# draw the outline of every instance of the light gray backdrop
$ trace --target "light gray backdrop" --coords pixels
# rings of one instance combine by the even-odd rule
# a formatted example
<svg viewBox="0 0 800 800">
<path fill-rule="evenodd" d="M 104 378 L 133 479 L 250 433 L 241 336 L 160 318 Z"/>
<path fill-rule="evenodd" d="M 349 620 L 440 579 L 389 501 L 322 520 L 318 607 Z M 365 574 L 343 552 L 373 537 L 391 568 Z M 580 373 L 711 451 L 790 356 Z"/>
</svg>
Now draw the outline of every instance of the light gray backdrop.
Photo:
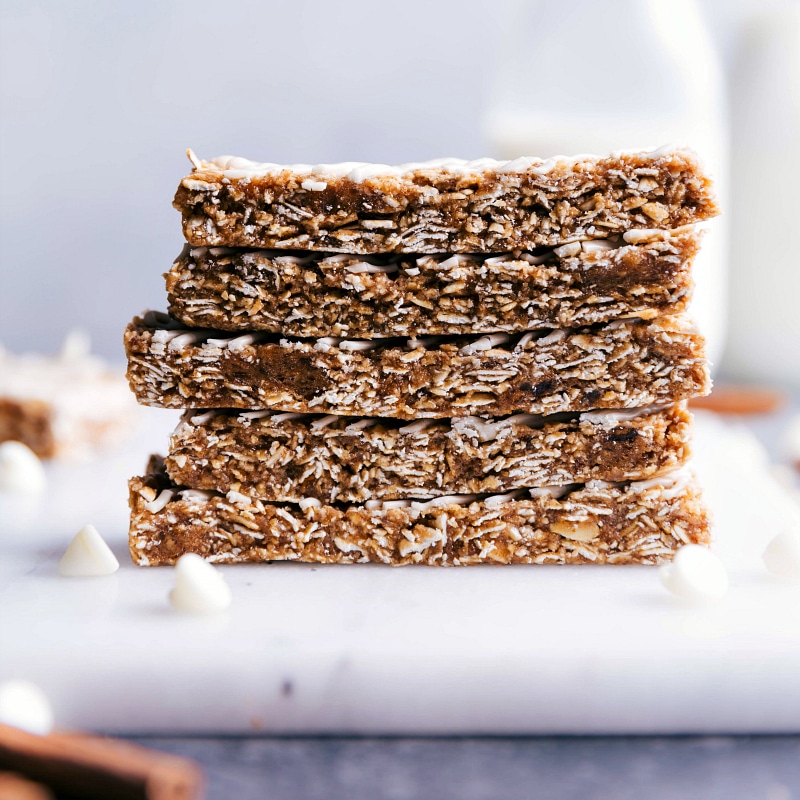
<svg viewBox="0 0 800 800">
<path fill-rule="evenodd" d="M 130 317 L 146 307 L 165 308 L 162 274 L 181 247 L 179 216 L 170 206 L 176 185 L 189 166 L 182 152 L 189 146 L 205 157 L 229 152 L 261 160 L 318 162 L 341 160 L 407 161 L 446 155 L 476 157 L 487 154 L 480 117 L 491 89 L 494 55 L 503 44 L 503 20 L 512 0 L 405 0 L 401 3 L 373 0 L 266 2 L 192 0 L 123 2 L 89 0 L 1 0 L 0 11 L 0 341 L 13 350 L 55 350 L 65 331 L 76 324 L 89 329 L 99 353 L 122 360 L 121 334 Z M 723 3 L 706 0 L 703 7 L 725 52 L 735 47 L 738 21 L 763 4 L 750 0 Z"/>
</svg>

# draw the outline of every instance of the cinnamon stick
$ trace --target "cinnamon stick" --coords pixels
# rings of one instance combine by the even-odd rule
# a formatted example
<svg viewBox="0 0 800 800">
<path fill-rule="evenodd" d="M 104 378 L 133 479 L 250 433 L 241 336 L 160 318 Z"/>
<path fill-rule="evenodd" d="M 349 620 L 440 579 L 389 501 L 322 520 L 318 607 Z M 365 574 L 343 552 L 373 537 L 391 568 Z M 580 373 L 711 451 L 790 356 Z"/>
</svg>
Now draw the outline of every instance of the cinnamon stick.
<svg viewBox="0 0 800 800">
<path fill-rule="evenodd" d="M 0 800 L 53 800 L 53 795 L 48 789 L 40 784 L 32 782 L 12 773 L 0 772 Z"/>
<path fill-rule="evenodd" d="M 69 732 L 55 732 L 45 736 L 38 736 L 10 726 L 0 725 L 0 770 L 13 772 L 51 788 L 60 796 L 71 797 L 125 800 L 200 800 L 204 795 L 204 779 L 200 766 L 189 760 L 140 747 L 123 741 Z"/>
<path fill-rule="evenodd" d="M 759 387 L 723 384 L 714 386 L 711 394 L 707 396 L 694 398 L 689 402 L 690 408 L 707 410 L 723 414 L 740 414 L 745 415 L 770 413 L 776 411 L 786 403 L 786 394 L 778 389 Z"/>
</svg>

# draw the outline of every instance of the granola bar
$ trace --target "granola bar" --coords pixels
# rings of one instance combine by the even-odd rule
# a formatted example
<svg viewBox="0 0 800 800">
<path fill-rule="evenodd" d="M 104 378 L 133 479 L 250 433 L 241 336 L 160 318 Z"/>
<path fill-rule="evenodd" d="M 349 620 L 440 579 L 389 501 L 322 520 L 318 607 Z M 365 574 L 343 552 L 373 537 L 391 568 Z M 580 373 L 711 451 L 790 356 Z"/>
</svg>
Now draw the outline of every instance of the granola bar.
<svg viewBox="0 0 800 800">
<path fill-rule="evenodd" d="M 187 330 L 165 315 L 153 312 L 129 324 L 125 336 L 130 386 L 141 404 L 169 408 L 270 408 L 288 411 L 400 418 L 480 416 L 501 417 L 518 412 L 544 414 L 605 408 L 629 408 L 677 401 L 708 392 L 710 385 L 702 337 L 684 317 L 665 317 L 650 321 L 620 320 L 594 328 L 531 332 L 513 335 L 497 333 L 481 337 L 434 337 L 430 339 L 339 340 L 331 337 L 315 340 L 289 340 L 265 333 L 233 336 L 211 331 Z"/>
<path fill-rule="evenodd" d="M 265 330 L 298 337 L 339 336 L 364 337 L 472 333 L 525 330 L 552 327 L 575 327 L 631 316 L 647 318 L 684 311 L 692 294 L 691 262 L 698 248 L 699 233 L 691 228 L 679 232 L 655 231 L 645 240 L 627 234 L 609 239 L 575 242 L 552 249 L 496 255 L 359 256 L 342 254 L 186 247 L 166 276 L 171 315 L 186 325 L 227 330 Z"/>
<path fill-rule="evenodd" d="M 379 164 L 283 165 L 254 162 L 229 155 L 202 162 L 189 150 L 194 170 L 180 182 L 173 204 L 182 214 L 184 235 L 190 244 L 330 251 L 352 253 L 489 253 L 557 246 L 582 239 L 601 239 L 635 229 L 673 229 L 708 219 L 719 213 L 709 180 L 694 154 L 688 150 L 667 148 L 651 152 L 616 153 L 607 157 L 581 156 L 548 159 L 522 158 L 509 162 L 449 159 L 393 167 Z"/>
<path fill-rule="evenodd" d="M 187 412 L 173 434 L 165 466 L 170 479 L 177 485 L 226 493 L 231 491 L 270 502 L 299 502 L 308 496 L 324 502 L 363 502 L 374 498 L 387 499 L 501 492 L 516 488 L 583 483 L 592 480 L 620 481 L 645 479 L 680 467 L 688 457 L 692 420 L 683 403 L 673 406 L 545 417 L 521 414 L 499 420 L 464 417 L 447 420 L 425 420 L 409 423 L 386 419 L 355 418 L 260 411 L 237 412 L 227 411 Z"/>
<path fill-rule="evenodd" d="M 96 450 L 125 438 L 138 422 L 138 410 L 123 376 L 89 354 L 87 344 L 81 337 L 70 336 L 58 357 L 36 354 L 14 355 L 0 347 L 0 442 L 10 440 L 22 442 L 42 458 L 65 457 L 86 457 Z"/>
<path fill-rule="evenodd" d="M 140 566 L 174 563 L 183 553 L 194 552 L 212 561 L 225 563 L 287 560 L 323 563 L 376 562 L 393 565 L 420 564 L 434 565 L 584 563 L 658 563 L 667 561 L 681 544 L 709 542 L 709 519 L 693 477 L 683 469 L 649 481 L 619 484 L 594 481 L 581 486 L 522 489 L 508 495 L 451 496 L 420 502 L 408 500 L 372 501 L 362 505 L 324 505 L 308 498 L 299 504 L 269 503 L 233 492 L 227 495 L 177 487 L 172 484 L 156 462 L 150 474 L 129 481 L 131 514 L 129 543 L 133 561 Z"/>
</svg>

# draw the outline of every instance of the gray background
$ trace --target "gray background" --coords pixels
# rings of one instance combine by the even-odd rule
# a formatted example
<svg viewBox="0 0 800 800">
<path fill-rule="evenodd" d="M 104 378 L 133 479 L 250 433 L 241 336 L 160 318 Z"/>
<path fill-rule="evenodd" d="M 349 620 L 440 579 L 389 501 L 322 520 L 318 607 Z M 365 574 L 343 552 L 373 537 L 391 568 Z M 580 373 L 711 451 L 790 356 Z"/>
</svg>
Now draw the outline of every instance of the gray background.
<svg viewBox="0 0 800 800">
<path fill-rule="evenodd" d="M 178 181 L 189 168 L 182 151 L 189 145 L 205 157 L 228 152 L 261 160 L 318 162 L 341 160 L 406 161 L 444 155 L 477 157 L 488 153 L 480 122 L 493 86 L 493 68 L 512 0 L 407 0 L 399 4 L 372 0 L 265 2 L 190 0 L 128 3 L 91 0 L 1 0 L 0 5 L 0 267 L 0 341 L 13 350 L 55 350 L 63 334 L 76 324 L 88 328 L 100 353 L 122 361 L 121 333 L 129 317 L 147 307 L 166 307 L 162 276 L 181 246 L 178 214 L 169 206 Z M 702 7 L 726 60 L 735 57 L 742 21 L 760 9 L 782 4 L 765 0 L 704 1 Z M 557 65 L 543 65 L 542 80 L 557 80 Z"/>
<path fill-rule="evenodd" d="M 800 795 L 800 737 L 682 737 L 618 738 L 372 739 L 141 739 L 139 743 L 199 760 L 208 776 L 208 800 L 463 800 L 796 800 Z"/>
</svg>

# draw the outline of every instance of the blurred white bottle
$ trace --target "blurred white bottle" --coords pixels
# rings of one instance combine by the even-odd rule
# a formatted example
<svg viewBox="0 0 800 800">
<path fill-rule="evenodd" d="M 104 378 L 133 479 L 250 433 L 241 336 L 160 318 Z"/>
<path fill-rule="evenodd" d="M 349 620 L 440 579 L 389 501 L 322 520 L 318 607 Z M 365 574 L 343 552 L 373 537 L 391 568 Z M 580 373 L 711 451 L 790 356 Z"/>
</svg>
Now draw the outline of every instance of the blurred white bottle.
<svg viewBox="0 0 800 800">
<path fill-rule="evenodd" d="M 696 150 L 716 182 L 720 204 L 726 209 L 728 138 L 721 65 L 694 0 L 571 0 L 567 4 L 546 0 L 519 0 L 511 5 L 499 54 L 495 88 L 485 116 L 485 132 L 496 157 L 509 160 L 522 155 L 547 157 L 559 154 L 604 153 L 622 149 L 654 149 L 665 144 L 687 145 Z M 724 216 L 707 223 L 708 231 L 695 264 L 696 289 L 692 312 L 707 338 L 712 362 L 720 358 L 725 333 L 727 228 Z"/>
<path fill-rule="evenodd" d="M 798 226 L 795 192 L 800 182 L 800 8 L 796 5 L 762 15 L 750 23 L 732 75 L 732 121 L 733 185 L 731 252 L 731 327 L 724 368 L 738 377 L 774 381 L 800 387 L 800 257 L 792 237 Z"/>
</svg>

